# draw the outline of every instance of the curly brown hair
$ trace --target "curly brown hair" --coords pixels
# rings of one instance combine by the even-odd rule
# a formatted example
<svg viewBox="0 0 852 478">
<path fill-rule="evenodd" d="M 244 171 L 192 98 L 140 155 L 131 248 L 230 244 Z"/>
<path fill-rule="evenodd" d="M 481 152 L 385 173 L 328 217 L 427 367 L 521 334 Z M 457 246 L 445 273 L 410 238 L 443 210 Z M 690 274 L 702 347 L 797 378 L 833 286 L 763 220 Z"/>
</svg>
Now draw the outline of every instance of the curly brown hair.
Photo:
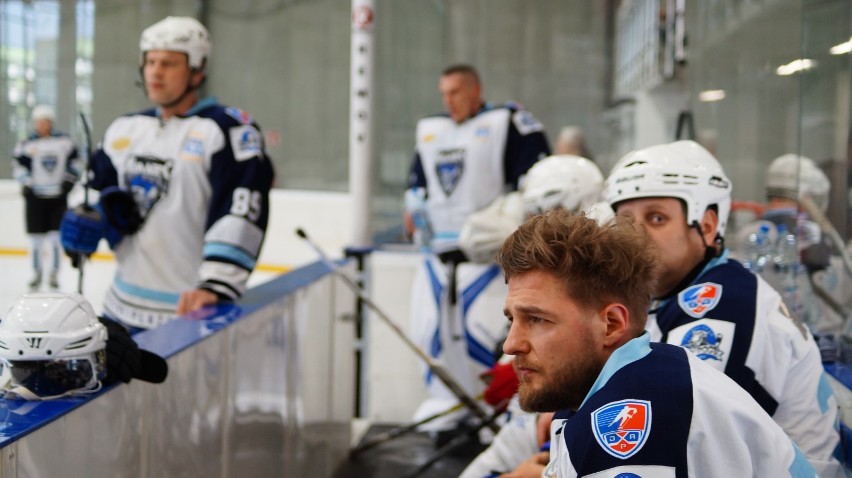
<svg viewBox="0 0 852 478">
<path fill-rule="evenodd" d="M 621 303 L 627 308 L 636 331 L 644 328 L 656 278 L 656 256 L 648 235 L 628 218 L 618 216 L 602 225 L 582 214 L 571 213 L 563 209 L 555 209 L 530 219 L 506 239 L 497 255 L 497 261 L 503 271 L 507 282 L 514 276 L 535 270 L 548 272 L 563 280 L 568 296 L 584 307 L 598 310 L 611 303 Z"/>
</svg>

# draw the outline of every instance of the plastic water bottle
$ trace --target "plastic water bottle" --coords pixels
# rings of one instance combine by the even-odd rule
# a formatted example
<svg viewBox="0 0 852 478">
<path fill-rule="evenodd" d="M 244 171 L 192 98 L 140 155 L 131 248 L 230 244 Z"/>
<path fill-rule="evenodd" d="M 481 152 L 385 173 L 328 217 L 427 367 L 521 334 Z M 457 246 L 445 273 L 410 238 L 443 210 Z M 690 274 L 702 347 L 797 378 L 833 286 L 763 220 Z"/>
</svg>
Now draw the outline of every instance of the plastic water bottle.
<svg viewBox="0 0 852 478">
<path fill-rule="evenodd" d="M 422 248 L 430 247 L 433 234 L 426 207 L 425 188 L 413 188 L 406 190 L 404 198 L 405 208 L 411 215 L 414 226 L 414 233 L 413 242 Z"/>
<path fill-rule="evenodd" d="M 744 266 L 755 273 L 762 273 L 767 261 L 772 259 L 773 245 L 770 240 L 769 234 L 770 230 L 769 224 L 760 224 L 757 232 L 749 234 L 744 247 L 743 254 Z"/>
<path fill-rule="evenodd" d="M 795 269 L 799 261 L 797 239 L 794 233 L 788 230 L 785 224 L 779 224 L 777 227 L 778 234 L 773 261 L 777 270 L 781 272 L 787 272 Z"/>
</svg>

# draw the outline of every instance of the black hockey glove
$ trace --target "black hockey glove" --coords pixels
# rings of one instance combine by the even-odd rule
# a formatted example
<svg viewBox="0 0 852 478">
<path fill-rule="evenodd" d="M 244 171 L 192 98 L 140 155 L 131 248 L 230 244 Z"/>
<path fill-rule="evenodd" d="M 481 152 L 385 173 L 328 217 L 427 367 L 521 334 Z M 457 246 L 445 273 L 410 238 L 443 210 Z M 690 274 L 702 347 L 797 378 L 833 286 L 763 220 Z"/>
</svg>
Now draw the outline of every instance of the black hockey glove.
<svg viewBox="0 0 852 478">
<path fill-rule="evenodd" d="M 123 235 L 130 235 L 135 233 L 141 226 L 143 221 L 136 203 L 130 192 L 124 189 L 115 186 L 104 189 L 101 193 L 100 200 L 100 205 L 106 218 L 110 225 Z"/>
<path fill-rule="evenodd" d="M 140 349 L 127 330 L 120 324 L 108 318 L 100 317 L 100 322 L 106 327 L 108 334 L 106 353 L 107 374 L 103 382 L 106 386 L 120 381 L 127 383 L 134 378 L 153 383 L 160 383 L 164 381 L 168 373 L 168 369 L 166 361 L 153 353 Z"/>
<path fill-rule="evenodd" d="M 62 195 L 64 196 L 68 194 L 73 188 L 75 184 L 73 181 L 64 180 L 62 184 Z"/>
</svg>

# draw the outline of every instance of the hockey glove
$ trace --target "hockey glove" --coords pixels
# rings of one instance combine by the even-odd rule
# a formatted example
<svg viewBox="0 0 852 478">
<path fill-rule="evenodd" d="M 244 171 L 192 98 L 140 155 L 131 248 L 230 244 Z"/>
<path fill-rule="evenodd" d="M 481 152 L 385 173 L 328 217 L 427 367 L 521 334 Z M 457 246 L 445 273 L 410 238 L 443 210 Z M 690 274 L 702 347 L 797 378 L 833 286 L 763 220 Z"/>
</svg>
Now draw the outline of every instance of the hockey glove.
<svg viewBox="0 0 852 478">
<path fill-rule="evenodd" d="M 62 184 L 62 194 L 63 196 L 69 194 L 70 192 L 73 188 L 75 184 L 75 182 L 67 180 L 64 180 Z"/>
<path fill-rule="evenodd" d="M 99 321 L 106 327 L 108 335 L 106 347 L 106 357 L 107 373 L 103 383 L 109 385 L 119 381 L 127 383 L 134 378 L 153 383 L 162 383 L 167 376 L 168 368 L 165 360 L 153 353 L 140 349 L 127 330 L 119 323 L 104 317 L 99 317 Z"/>
<path fill-rule="evenodd" d="M 519 384 L 519 380 L 513 368 L 512 362 L 507 363 L 499 363 L 483 374 L 483 378 L 487 381 L 488 385 L 484 392 L 484 400 L 490 405 L 496 408 L 501 408 L 506 406 L 513 395 L 517 392 Z"/>
<path fill-rule="evenodd" d="M 22 194 L 25 198 L 30 199 L 35 198 L 34 193 L 31 187 L 26 185 L 22 187 Z"/>
<path fill-rule="evenodd" d="M 131 193 L 125 189 L 114 186 L 105 189 L 101 192 L 99 204 L 109 224 L 117 230 L 121 235 L 131 235 L 138 231 L 142 224 L 142 219 L 137 205 Z"/>
<path fill-rule="evenodd" d="M 98 243 L 104 236 L 105 223 L 100 212 L 87 205 L 82 205 L 65 212 L 60 225 L 60 238 L 62 246 L 69 255 L 73 256 L 79 254 L 90 255 L 97 249 Z"/>
</svg>

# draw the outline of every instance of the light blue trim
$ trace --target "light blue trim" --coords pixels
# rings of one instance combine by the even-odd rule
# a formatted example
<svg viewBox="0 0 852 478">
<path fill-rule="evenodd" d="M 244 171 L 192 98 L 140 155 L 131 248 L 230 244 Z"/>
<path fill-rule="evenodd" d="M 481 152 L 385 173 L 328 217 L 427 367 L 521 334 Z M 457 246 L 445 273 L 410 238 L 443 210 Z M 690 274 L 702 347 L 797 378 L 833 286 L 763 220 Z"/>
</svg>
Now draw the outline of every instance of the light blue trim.
<svg viewBox="0 0 852 478">
<path fill-rule="evenodd" d="M 225 258 L 249 271 L 253 270 L 256 264 L 256 259 L 239 248 L 230 245 L 219 243 L 209 243 L 204 246 L 203 252 L 203 256 L 207 258 L 212 256 Z"/>
<path fill-rule="evenodd" d="M 820 377 L 817 392 L 817 400 L 822 414 L 828 413 L 829 408 L 829 400 L 833 397 L 833 393 L 825 372 L 823 372 Z"/>
<path fill-rule="evenodd" d="M 188 117 L 196 114 L 200 111 L 210 106 L 218 104 L 216 97 L 210 97 L 206 97 L 200 100 L 191 108 L 187 112 L 184 116 Z M 158 116 L 159 114 L 159 108 L 158 110 Z"/>
<path fill-rule="evenodd" d="M 720 265 L 725 264 L 729 261 L 729 249 L 725 248 L 720 255 L 710 260 L 708 263 L 696 277 L 692 282 L 692 284 L 696 284 L 700 282 L 701 277 L 707 273 L 710 270 Z M 670 298 L 657 302 L 655 308 L 660 308 L 671 300 L 677 298 L 678 294 L 676 294 Z"/>
<path fill-rule="evenodd" d="M 788 470 L 792 478 L 819 478 L 815 470 L 800 449 L 791 441 L 791 445 L 794 449 L 795 455 L 793 462 Z"/>
<path fill-rule="evenodd" d="M 180 294 L 166 292 L 149 289 L 130 284 L 124 281 L 117 275 L 114 277 L 114 285 L 120 292 L 147 300 L 156 301 L 163 303 L 167 303 L 176 306 L 180 298 Z"/>
<path fill-rule="evenodd" d="M 444 240 L 447 239 L 456 240 L 459 238 L 459 234 L 460 233 L 456 232 L 442 231 L 444 232 L 436 232 L 434 236 L 433 235 L 433 239 L 440 239 Z"/>
<path fill-rule="evenodd" d="M 617 372 L 624 367 L 647 356 L 651 352 L 650 345 L 650 335 L 644 331 L 642 335 L 631 340 L 614 351 L 605 364 L 598 377 L 585 398 L 581 406 L 593 395 L 599 390 L 604 387 L 610 378 Z"/>
</svg>

